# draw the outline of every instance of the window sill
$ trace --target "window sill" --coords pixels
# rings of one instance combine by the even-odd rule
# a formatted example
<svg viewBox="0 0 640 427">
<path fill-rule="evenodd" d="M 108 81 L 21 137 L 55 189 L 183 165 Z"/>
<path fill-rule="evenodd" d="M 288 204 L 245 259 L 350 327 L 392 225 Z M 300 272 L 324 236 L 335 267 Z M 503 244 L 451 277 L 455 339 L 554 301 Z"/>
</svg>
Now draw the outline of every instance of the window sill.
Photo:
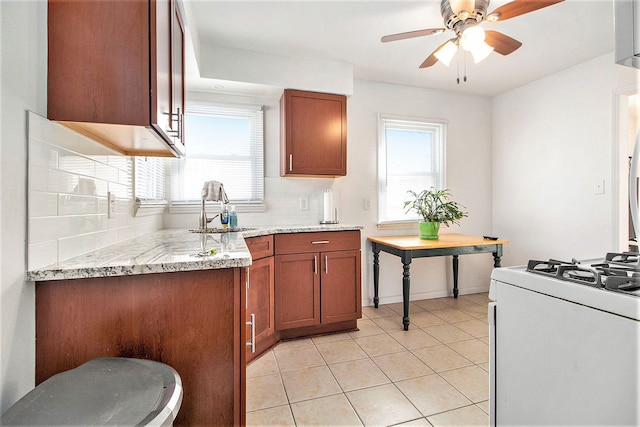
<svg viewBox="0 0 640 427">
<path fill-rule="evenodd" d="M 186 202 L 184 203 L 173 203 L 168 205 L 168 212 L 172 214 L 188 214 L 199 213 L 201 209 L 201 202 Z M 258 213 L 266 211 L 266 205 L 263 203 L 229 203 L 229 206 L 235 206 L 236 212 L 241 213 Z M 208 202 L 206 205 L 207 212 L 210 214 L 215 214 L 219 212 L 219 202 Z"/>
<path fill-rule="evenodd" d="M 164 213 L 167 206 L 167 201 L 153 202 L 146 202 L 136 201 L 134 205 L 134 217 L 138 217 L 156 215 Z"/>
<path fill-rule="evenodd" d="M 418 225 L 418 220 L 412 220 L 410 221 L 402 221 L 392 222 L 378 223 L 377 228 L 381 230 L 398 230 L 405 229 L 410 230 L 417 229 Z"/>
</svg>

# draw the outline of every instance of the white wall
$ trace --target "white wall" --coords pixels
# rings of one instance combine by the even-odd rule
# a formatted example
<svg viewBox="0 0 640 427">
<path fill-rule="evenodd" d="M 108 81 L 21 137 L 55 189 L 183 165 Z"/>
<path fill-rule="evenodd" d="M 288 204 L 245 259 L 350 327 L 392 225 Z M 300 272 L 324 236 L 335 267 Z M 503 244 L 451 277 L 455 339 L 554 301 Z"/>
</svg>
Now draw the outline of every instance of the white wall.
<svg viewBox="0 0 640 427">
<path fill-rule="evenodd" d="M 0 198 L 0 228 L 2 237 L 0 251 L 0 413 L 5 410 L 33 386 L 35 379 L 35 319 L 34 286 L 23 281 L 26 268 L 26 227 L 27 109 L 42 113 L 46 113 L 46 2 L 22 1 L 0 1 L 0 159 L 1 163 L 0 172 L 1 193 Z"/>
<path fill-rule="evenodd" d="M 608 249 L 613 251 L 616 238 L 614 215 L 618 196 L 613 192 L 617 171 L 613 171 L 617 140 L 614 123 L 614 94 L 616 90 L 636 84 L 639 80 L 639 71 L 613 64 L 613 54 L 608 54 L 493 98 L 493 226 L 495 233 L 511 241 L 505 252 L 505 265 L 523 264 L 530 259 L 581 259 L 602 257 Z M 595 184 L 604 181 L 604 194 L 594 194 Z"/>
<path fill-rule="evenodd" d="M 353 94 L 347 100 L 347 176 L 338 178 L 283 178 L 279 176 L 279 98 L 264 99 L 215 94 L 189 93 L 187 99 L 242 104 L 259 104 L 265 106 L 265 196 L 267 208 L 265 213 L 239 213 L 240 226 L 292 224 L 317 224 L 322 216 L 322 191 L 329 187 L 333 192 L 341 223 L 363 225 L 363 304 L 371 306 L 373 294 L 371 246 L 365 241 L 367 236 L 387 234 L 417 234 L 417 228 L 377 230 L 377 114 L 384 113 L 448 120 L 447 157 L 447 185 L 457 200 L 468 208 L 470 215 L 448 231 L 480 235 L 491 234 L 491 99 L 405 86 L 391 85 L 355 80 Z M 452 284 L 451 259 L 420 259 L 412 263 L 412 294 L 414 299 L 449 295 Z M 483 254 L 471 257 L 460 257 L 460 293 L 480 292 L 488 289 L 488 281 L 493 262 L 491 254 Z M 399 258 L 381 254 L 381 303 L 402 301 L 402 266 Z M 170 228 L 194 227 L 199 219 L 196 211 L 189 214 L 169 214 L 165 216 L 165 227 Z M 309 197 L 310 211 L 299 211 L 299 197 Z M 364 210 L 364 198 L 372 199 L 373 209 Z"/>
</svg>

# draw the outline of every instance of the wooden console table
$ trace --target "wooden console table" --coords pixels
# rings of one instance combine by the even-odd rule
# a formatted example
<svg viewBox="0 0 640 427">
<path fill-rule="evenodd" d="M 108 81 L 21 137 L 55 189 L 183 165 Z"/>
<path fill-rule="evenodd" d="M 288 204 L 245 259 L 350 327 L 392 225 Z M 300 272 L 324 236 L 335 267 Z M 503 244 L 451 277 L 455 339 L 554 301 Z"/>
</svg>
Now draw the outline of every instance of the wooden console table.
<svg viewBox="0 0 640 427">
<path fill-rule="evenodd" d="M 503 245 L 509 242 L 502 239 L 492 240 L 477 236 L 472 236 L 460 234 L 440 234 L 439 240 L 421 240 L 418 235 L 408 236 L 389 236 L 367 237 L 372 244 L 374 260 L 373 266 L 374 280 L 374 307 L 378 307 L 379 300 L 378 296 L 379 284 L 379 252 L 383 251 L 400 257 L 403 265 L 403 320 L 404 330 L 408 330 L 409 322 L 410 266 L 412 258 L 443 256 L 451 255 L 453 259 L 453 275 L 454 283 L 453 290 L 454 298 L 458 297 L 458 255 L 485 253 L 493 253 L 494 267 L 499 267 L 503 251 Z"/>
</svg>

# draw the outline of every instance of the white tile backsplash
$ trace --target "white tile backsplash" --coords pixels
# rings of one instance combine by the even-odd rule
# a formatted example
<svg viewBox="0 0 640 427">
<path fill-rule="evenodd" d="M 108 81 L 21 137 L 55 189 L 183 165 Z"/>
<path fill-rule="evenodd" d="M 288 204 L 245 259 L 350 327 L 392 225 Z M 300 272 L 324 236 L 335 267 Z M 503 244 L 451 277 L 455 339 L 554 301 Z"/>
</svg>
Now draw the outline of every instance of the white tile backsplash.
<svg viewBox="0 0 640 427">
<path fill-rule="evenodd" d="M 162 214 L 137 218 L 133 216 L 133 158 L 113 153 L 107 148 L 58 124 L 30 111 L 28 127 L 29 152 L 28 161 L 28 269 L 35 269 L 145 234 L 164 228 Z M 116 195 L 116 217 L 107 218 L 107 195 L 108 191 Z"/>
</svg>

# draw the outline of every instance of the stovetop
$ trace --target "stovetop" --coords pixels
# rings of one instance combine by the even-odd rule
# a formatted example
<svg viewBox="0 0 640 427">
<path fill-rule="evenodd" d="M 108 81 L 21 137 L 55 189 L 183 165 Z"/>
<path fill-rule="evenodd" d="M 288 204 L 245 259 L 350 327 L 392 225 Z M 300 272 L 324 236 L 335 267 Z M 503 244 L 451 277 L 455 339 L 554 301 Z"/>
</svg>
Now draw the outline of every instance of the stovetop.
<svg viewBox="0 0 640 427">
<path fill-rule="evenodd" d="M 616 253 L 612 252 L 607 254 L 603 260 L 581 261 L 574 260 L 566 261 L 551 259 L 546 261 L 532 260 L 528 262 L 526 270 L 530 272 L 556 278 L 560 280 L 572 282 L 638 297 L 640 297 L 640 254 L 629 252 Z"/>
<path fill-rule="evenodd" d="M 505 284 L 547 295 L 629 318 L 635 321 L 640 321 L 640 253 L 632 252 L 612 253 L 601 258 L 589 260 L 562 260 L 554 259 L 529 261 L 528 265 L 498 268 L 492 270 L 489 298 L 494 301 L 499 300 L 498 287 L 494 287 L 494 282 Z"/>
</svg>

